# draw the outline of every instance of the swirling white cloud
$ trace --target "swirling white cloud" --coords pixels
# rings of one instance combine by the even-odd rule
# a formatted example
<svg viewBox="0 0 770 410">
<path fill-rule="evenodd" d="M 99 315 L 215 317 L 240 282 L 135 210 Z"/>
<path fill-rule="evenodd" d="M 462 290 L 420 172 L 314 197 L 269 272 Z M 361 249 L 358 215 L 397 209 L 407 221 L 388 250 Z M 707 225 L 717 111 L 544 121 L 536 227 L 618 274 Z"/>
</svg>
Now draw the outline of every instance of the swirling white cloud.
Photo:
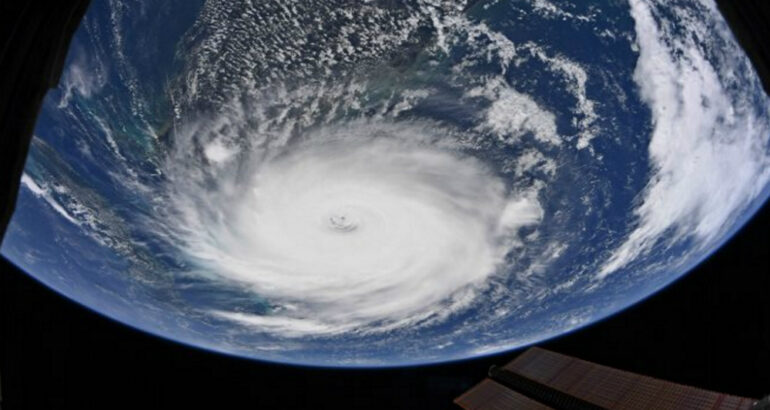
<svg viewBox="0 0 770 410">
<path fill-rule="evenodd" d="M 249 175 L 240 179 L 237 185 L 219 184 L 237 191 L 213 193 L 196 184 L 176 197 L 176 209 L 182 210 L 179 225 L 187 227 L 179 234 L 191 258 L 217 272 L 215 280 L 235 281 L 270 301 L 273 308 L 269 315 L 216 311 L 212 314 L 287 336 L 358 331 L 380 331 L 431 320 L 461 308 L 505 262 L 507 251 L 520 244 L 519 228 L 540 222 L 543 213 L 534 191 L 511 192 L 497 175 L 482 162 L 455 149 L 430 145 L 426 126 L 361 123 L 312 131 L 310 139 L 278 149 L 267 158 L 247 164 Z M 220 196 L 225 201 L 201 200 Z"/>
</svg>

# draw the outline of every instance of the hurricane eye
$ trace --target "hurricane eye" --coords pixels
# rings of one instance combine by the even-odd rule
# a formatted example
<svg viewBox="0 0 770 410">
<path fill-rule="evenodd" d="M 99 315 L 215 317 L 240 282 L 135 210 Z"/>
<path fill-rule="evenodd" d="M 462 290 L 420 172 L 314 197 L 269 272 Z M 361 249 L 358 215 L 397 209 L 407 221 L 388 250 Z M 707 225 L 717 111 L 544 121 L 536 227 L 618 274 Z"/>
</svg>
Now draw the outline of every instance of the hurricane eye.
<svg viewBox="0 0 770 410">
<path fill-rule="evenodd" d="M 349 218 L 343 214 L 336 214 L 329 217 L 329 223 L 331 227 L 335 230 L 343 232 L 347 232 L 355 230 L 359 226 L 354 220 Z"/>
</svg>

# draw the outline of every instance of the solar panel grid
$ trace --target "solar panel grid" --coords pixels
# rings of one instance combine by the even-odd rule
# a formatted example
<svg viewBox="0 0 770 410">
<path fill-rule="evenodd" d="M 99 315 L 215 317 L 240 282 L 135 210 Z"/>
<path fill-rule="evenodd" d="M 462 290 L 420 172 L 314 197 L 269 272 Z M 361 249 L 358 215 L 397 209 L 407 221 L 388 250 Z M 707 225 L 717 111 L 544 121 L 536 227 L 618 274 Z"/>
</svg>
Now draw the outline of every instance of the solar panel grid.
<svg viewBox="0 0 770 410">
<path fill-rule="evenodd" d="M 723 395 L 694 387 L 677 384 L 600 365 L 557 353 L 537 348 L 532 348 L 504 367 L 504 368 L 576 397 L 606 408 L 646 409 L 650 408 L 671 409 L 695 409 L 710 408 L 717 409 L 740 408 L 750 408 L 752 400 Z"/>
<path fill-rule="evenodd" d="M 736 408 L 743 410 L 748 410 L 754 408 L 755 403 L 756 405 L 757 400 L 746 398 L 738 397 L 740 398 L 732 397 L 730 398 L 733 399 L 738 399 L 738 404 L 737 402 Z"/>
<path fill-rule="evenodd" d="M 575 379 L 575 381 L 571 383 L 565 383 L 564 379 L 560 380 L 560 383 L 553 386 L 568 392 L 579 391 L 589 392 L 601 382 L 606 377 L 592 365 L 584 362 L 582 363 L 574 361 L 575 365 L 571 366 L 566 370 L 571 371 L 570 377 Z"/>
<path fill-rule="evenodd" d="M 665 381 L 589 362 L 538 348 L 532 348 L 502 368 L 504 369 L 574 397 L 607 409 L 662 409 L 701 409 L 724 410 L 731 409 L 750 410 L 755 400 L 747 398 L 726 395 L 698 388 Z M 510 405 L 502 408 L 525 408 Z M 498 383 L 497 388 L 508 389 Z M 526 400 L 533 401 L 525 396 L 521 396 Z M 501 407 L 481 407 L 485 409 Z"/>
<path fill-rule="evenodd" d="M 532 410 L 551 410 L 551 408 L 507 388 L 489 379 L 484 380 L 455 400 L 456 404 L 465 409 L 472 410 L 507 410 L 511 409 Z"/>
<path fill-rule="evenodd" d="M 748 410 L 752 408 L 754 404 L 755 400 L 736 396 L 722 395 L 719 407 L 715 407 L 716 409 L 725 410 L 729 409 Z"/>
<path fill-rule="evenodd" d="M 554 387 L 559 387 L 560 390 L 567 391 L 576 384 L 580 383 L 583 378 L 584 378 L 587 368 L 580 363 L 574 361 L 570 361 L 561 366 L 560 371 L 555 368 L 551 369 L 554 373 L 548 379 L 550 380 L 548 384 Z"/>
<path fill-rule="evenodd" d="M 726 396 L 725 400 L 729 406 L 723 408 L 733 408 L 741 410 L 749 410 L 753 408 L 756 400 L 748 398 L 739 397 L 733 396 Z"/>
<path fill-rule="evenodd" d="M 557 356 L 543 354 L 544 350 L 537 348 L 531 348 L 512 362 L 505 366 L 504 369 L 510 370 L 526 376 L 541 383 L 548 383 L 551 377 L 554 377 L 562 367 L 566 365 L 563 359 Z"/>
<path fill-rule="evenodd" d="M 703 392 L 695 389 L 671 384 L 661 383 L 661 388 L 659 392 L 659 399 L 662 405 L 672 409 L 695 409 L 712 408 L 716 403 L 717 395 L 713 394 L 703 394 Z"/>
<path fill-rule="evenodd" d="M 619 392 L 611 398 L 613 399 L 607 401 L 607 407 L 616 407 L 630 396 L 634 390 L 634 386 L 638 383 L 641 376 L 633 374 L 626 377 L 620 377 L 607 379 L 606 390 L 614 390 Z"/>
<path fill-rule="evenodd" d="M 589 392 L 599 385 L 597 382 L 601 379 L 601 375 L 596 372 L 593 365 L 589 363 L 561 357 L 562 360 L 571 362 L 571 365 L 565 367 L 565 373 L 569 373 L 569 378 L 575 380 L 567 384 L 567 377 L 558 377 L 554 378 L 555 382 L 553 387 L 557 387 L 561 390 L 568 392 L 578 391 Z"/>
<path fill-rule="evenodd" d="M 618 375 L 606 373 L 600 366 L 587 362 L 564 356 L 557 356 L 561 360 L 571 362 L 570 366 L 565 367 L 564 372 L 569 374 L 562 377 L 555 377 L 551 386 L 579 398 L 586 400 L 603 407 L 609 407 L 617 403 L 628 389 L 621 388 L 629 383 L 621 378 L 617 378 Z"/>
<path fill-rule="evenodd" d="M 579 369 L 584 372 L 582 379 L 579 374 L 575 374 L 580 380 L 570 386 L 553 386 L 556 388 L 564 391 L 572 395 L 585 399 L 603 407 L 608 407 L 614 404 L 620 400 L 627 389 L 622 389 L 626 384 L 624 381 L 609 377 L 594 366 L 580 366 Z"/>
<path fill-rule="evenodd" d="M 592 402 L 603 407 L 611 407 L 620 401 L 630 389 L 624 384 L 618 383 L 618 381 L 610 379 L 605 381 L 605 383 L 597 383 L 593 385 L 592 396 L 595 400 Z"/>
<path fill-rule="evenodd" d="M 490 395 L 493 389 L 485 386 L 492 381 L 489 379 L 483 379 L 483 380 L 454 400 L 455 403 L 467 409 L 475 408 L 472 404 L 487 399 Z"/>
<path fill-rule="evenodd" d="M 669 403 L 666 402 L 665 397 L 661 396 L 663 386 L 655 380 L 645 377 L 639 377 L 634 386 L 633 390 L 631 390 L 624 400 L 619 403 L 619 408 L 640 409 L 645 409 L 650 408 L 651 403 L 655 403 L 655 406 L 661 409 L 666 409 L 671 408 Z"/>
<path fill-rule="evenodd" d="M 535 348 L 530 348 L 512 361 L 503 366 L 504 369 L 514 371 L 519 368 L 524 368 L 528 366 L 536 359 L 538 355 L 536 353 Z"/>
</svg>

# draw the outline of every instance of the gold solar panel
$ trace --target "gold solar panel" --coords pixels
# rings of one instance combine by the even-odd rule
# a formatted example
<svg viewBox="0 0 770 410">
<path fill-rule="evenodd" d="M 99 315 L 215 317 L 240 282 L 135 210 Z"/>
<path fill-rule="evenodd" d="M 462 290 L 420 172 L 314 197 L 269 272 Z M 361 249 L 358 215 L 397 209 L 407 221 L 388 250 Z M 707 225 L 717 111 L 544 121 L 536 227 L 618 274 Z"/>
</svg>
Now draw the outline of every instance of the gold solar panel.
<svg viewBox="0 0 770 410">
<path fill-rule="evenodd" d="M 531 410 L 544 410 L 552 408 L 531 399 L 504 386 L 490 379 L 484 379 L 484 380 L 455 400 L 456 404 L 465 409 L 504 410 L 512 409 Z"/>
<path fill-rule="evenodd" d="M 600 365 L 535 347 L 528 350 L 512 362 L 502 368 L 559 391 L 607 409 L 713 409 L 750 409 L 756 400 L 718 393 L 694 387 L 669 382 Z"/>
</svg>

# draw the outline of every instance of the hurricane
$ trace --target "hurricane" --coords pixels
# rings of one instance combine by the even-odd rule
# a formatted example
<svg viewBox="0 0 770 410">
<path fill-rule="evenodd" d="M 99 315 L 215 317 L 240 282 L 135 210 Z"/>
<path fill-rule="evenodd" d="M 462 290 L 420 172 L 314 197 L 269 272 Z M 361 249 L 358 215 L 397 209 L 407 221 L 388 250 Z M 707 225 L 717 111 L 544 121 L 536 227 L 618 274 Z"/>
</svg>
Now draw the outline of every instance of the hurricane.
<svg viewBox="0 0 770 410">
<path fill-rule="evenodd" d="M 506 268 L 505 254 L 520 243 L 519 228 L 538 223 L 543 211 L 532 192 L 514 192 L 486 164 L 450 145 L 435 147 L 436 131 L 426 126 L 362 123 L 331 129 L 312 130 L 306 139 L 237 166 L 245 176 L 240 177 L 229 170 L 218 176 L 215 190 L 194 184 L 172 200 L 182 219 L 173 223 L 184 228 L 177 233 L 189 256 L 218 274 L 217 280 L 235 281 L 272 300 L 278 313 L 267 317 L 242 313 L 216 311 L 219 316 L 288 335 L 322 334 L 358 331 L 384 331 L 397 326 L 412 326 L 449 315 L 469 303 L 488 277 Z"/>
</svg>

